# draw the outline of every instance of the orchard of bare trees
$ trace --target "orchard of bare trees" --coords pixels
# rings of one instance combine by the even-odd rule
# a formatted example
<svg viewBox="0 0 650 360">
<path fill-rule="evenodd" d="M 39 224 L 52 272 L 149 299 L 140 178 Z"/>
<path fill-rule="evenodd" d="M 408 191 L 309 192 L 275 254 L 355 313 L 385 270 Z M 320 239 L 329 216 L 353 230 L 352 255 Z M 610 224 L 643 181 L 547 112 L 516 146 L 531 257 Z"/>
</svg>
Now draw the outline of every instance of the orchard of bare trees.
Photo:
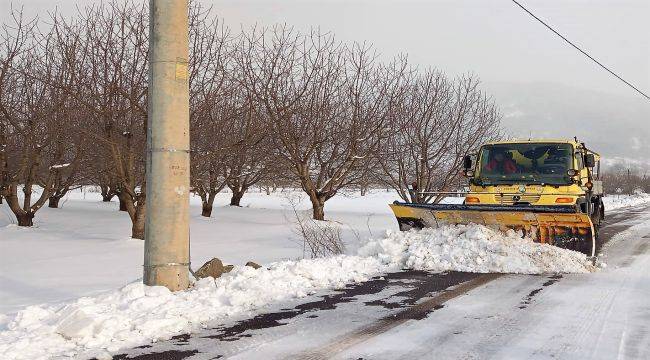
<svg viewBox="0 0 650 360">
<path fill-rule="evenodd" d="M 406 200 L 421 202 L 440 200 L 408 192 L 413 183 L 422 191 L 450 191 L 459 188 L 462 157 L 486 140 L 498 137 L 500 114 L 492 99 L 481 91 L 479 81 L 473 74 L 452 78 L 438 70 L 414 68 L 403 55 L 384 62 L 373 47 L 365 43 L 344 43 L 316 28 L 304 33 L 285 25 L 233 32 L 218 21 L 214 11 L 193 3 L 190 10 L 190 85 L 191 179 L 193 193 L 202 199 L 202 216 L 211 216 L 215 196 L 227 187 L 232 195 L 231 205 L 237 206 L 247 190 L 255 186 L 294 186 L 303 190 L 311 202 L 314 220 L 325 219 L 325 203 L 343 189 L 393 188 Z M 144 2 L 109 2 L 83 8 L 70 18 L 53 13 L 45 19 L 25 19 L 19 10 L 12 10 L 14 22 L 2 25 L 0 62 L 0 199 L 6 202 L 21 226 L 32 226 L 34 217 L 42 206 L 57 207 L 60 199 L 70 190 L 86 184 L 100 188 L 104 202 L 116 197 L 132 221 L 132 238 L 143 238 L 146 209 L 144 174 L 147 112 L 148 9 Z"/>
<path fill-rule="evenodd" d="M 607 171 L 602 174 L 603 183 L 605 192 L 611 194 L 623 194 L 630 195 L 639 192 L 650 193 L 650 175 L 647 170 L 640 169 L 635 167 L 629 167 L 624 164 L 613 164 Z"/>
</svg>

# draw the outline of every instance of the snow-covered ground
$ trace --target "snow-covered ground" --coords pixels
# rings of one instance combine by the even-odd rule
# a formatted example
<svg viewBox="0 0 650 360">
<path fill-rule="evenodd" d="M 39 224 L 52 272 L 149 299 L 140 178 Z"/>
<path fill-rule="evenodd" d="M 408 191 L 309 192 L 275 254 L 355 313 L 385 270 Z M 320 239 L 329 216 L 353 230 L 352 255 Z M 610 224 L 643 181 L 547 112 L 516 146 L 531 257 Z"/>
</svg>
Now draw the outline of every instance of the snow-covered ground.
<svg viewBox="0 0 650 360">
<path fill-rule="evenodd" d="M 593 269 L 584 255 L 523 239 L 513 232 L 505 235 L 478 225 L 446 227 L 406 233 L 388 233 L 385 238 L 368 242 L 359 251 L 362 256 L 342 255 L 330 258 L 275 262 L 258 270 L 248 267 L 240 267 L 216 280 L 209 278 L 201 280 L 188 292 L 171 293 L 165 287 L 147 287 L 137 281 L 117 291 L 93 297 L 82 298 L 72 303 L 49 306 L 32 306 L 5 320 L 9 331 L 0 332 L 0 351 L 13 358 L 41 358 L 51 355 L 109 356 L 107 352 L 137 345 L 200 329 L 208 322 L 247 311 L 255 310 L 280 301 L 304 297 L 319 290 L 341 288 L 350 283 L 365 281 L 375 275 L 404 268 L 435 271 L 454 270 L 479 272 L 549 273 L 560 272 L 588 272 Z"/>
<path fill-rule="evenodd" d="M 130 221 L 126 213 L 117 211 L 118 202 L 102 203 L 98 193 L 78 191 L 61 200 L 61 209 L 43 208 L 36 214 L 34 228 L 24 228 L 14 225 L 15 220 L 6 204 L 0 205 L 0 300 L 0 313 L 14 312 L 28 305 L 66 301 L 119 288 L 142 277 L 143 241 L 130 238 Z M 242 198 L 242 208 L 227 206 L 230 196 L 224 192 L 217 197 L 211 219 L 200 216 L 200 199 L 193 197 L 191 209 L 191 264 L 195 270 L 214 256 L 230 264 L 244 264 L 250 260 L 263 264 L 276 261 L 302 258 L 302 247 L 290 226 L 293 215 L 287 196 L 293 197 L 300 193 L 274 193 L 268 197 L 265 193 L 253 192 Z M 337 196 L 326 203 L 326 217 L 341 223 L 348 250 L 353 254 L 358 244 L 357 233 L 359 238 L 377 236 L 397 226 L 387 204 L 397 198 L 394 193 L 376 192 L 364 197 L 354 194 Z M 309 201 L 304 196 L 298 206 L 308 212 Z"/>
<path fill-rule="evenodd" d="M 454 270 L 484 272 L 540 273 L 545 272 L 588 272 L 593 270 L 583 255 L 528 241 L 513 233 L 504 235 L 480 226 L 462 226 L 408 233 L 399 233 L 387 204 L 396 198 L 392 192 L 375 192 L 364 197 L 351 195 L 335 197 L 326 205 L 326 217 L 341 223 L 347 247 L 347 255 L 324 259 L 295 261 L 302 256 L 302 246 L 291 232 L 291 211 L 286 194 L 249 194 L 243 201 L 244 208 L 216 207 L 210 219 L 200 217 L 199 199 L 192 199 L 192 259 L 196 267 L 216 255 L 227 263 L 242 264 L 250 259 L 265 264 L 266 268 L 255 270 L 241 266 L 215 282 L 210 279 L 200 281 L 189 291 L 173 294 L 163 288 L 142 286 L 137 280 L 141 275 L 142 241 L 128 238 L 130 224 L 126 214 L 116 211 L 117 203 L 101 203 L 97 194 L 78 192 L 71 195 L 61 209 L 45 209 L 37 215 L 35 228 L 26 229 L 10 224 L 10 215 L 0 229 L 2 256 L 0 291 L 2 298 L 0 322 L 0 352 L 11 358 L 36 358 L 54 354 L 65 355 L 101 355 L 118 349 L 198 329 L 208 321 L 260 308 L 271 303 L 305 296 L 318 290 L 338 288 L 347 283 L 365 280 L 377 274 L 406 267 L 433 271 Z M 607 209 L 634 204 L 635 199 L 607 199 Z M 218 200 L 218 204 L 225 204 L 228 198 L 225 193 Z M 299 207 L 308 209 L 308 203 L 304 200 Z"/>
<path fill-rule="evenodd" d="M 617 209 L 642 204 L 650 201 L 650 194 L 640 193 L 636 195 L 611 195 L 605 196 L 603 200 L 605 208 L 605 211 Z"/>
</svg>

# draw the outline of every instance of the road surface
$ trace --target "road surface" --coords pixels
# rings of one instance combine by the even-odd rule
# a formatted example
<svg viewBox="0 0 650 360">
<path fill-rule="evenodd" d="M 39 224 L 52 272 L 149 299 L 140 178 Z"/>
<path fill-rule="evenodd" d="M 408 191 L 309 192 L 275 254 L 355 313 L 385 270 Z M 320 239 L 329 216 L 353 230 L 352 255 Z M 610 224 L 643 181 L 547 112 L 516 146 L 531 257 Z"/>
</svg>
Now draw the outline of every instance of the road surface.
<svg viewBox="0 0 650 360">
<path fill-rule="evenodd" d="M 308 297 L 252 318 L 239 317 L 199 333 L 178 336 L 170 340 L 125 351 L 114 359 L 366 359 L 522 359 L 578 358 L 583 359 L 650 359 L 650 204 L 632 209 L 625 209 L 610 213 L 600 234 L 603 245 L 600 258 L 608 267 L 592 274 L 552 274 L 540 276 L 504 274 L 479 274 L 452 272 L 437 274 L 415 271 L 395 273 L 337 291 Z"/>
</svg>

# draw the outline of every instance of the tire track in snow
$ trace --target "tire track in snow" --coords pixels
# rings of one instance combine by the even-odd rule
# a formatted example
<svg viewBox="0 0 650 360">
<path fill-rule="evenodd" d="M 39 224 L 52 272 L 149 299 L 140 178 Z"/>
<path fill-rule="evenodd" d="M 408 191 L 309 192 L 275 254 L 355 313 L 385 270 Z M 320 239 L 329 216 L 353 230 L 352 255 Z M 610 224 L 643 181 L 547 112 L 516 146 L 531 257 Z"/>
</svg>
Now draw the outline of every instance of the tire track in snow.
<svg viewBox="0 0 650 360">
<path fill-rule="evenodd" d="M 601 290 L 597 297 L 590 299 L 591 303 L 587 302 L 578 308 L 574 317 L 577 321 L 567 322 L 557 334 L 547 339 L 539 349 L 532 353 L 531 358 L 539 358 L 560 357 L 596 359 L 600 358 L 599 345 L 607 338 L 608 325 L 614 318 L 614 312 L 619 303 L 619 298 L 628 296 L 629 286 L 632 277 L 627 275 L 632 270 L 628 268 L 620 271 L 624 272 L 618 276 L 622 281 L 609 283 L 607 288 Z M 609 230 L 609 235 L 602 240 L 606 244 L 614 235 L 627 230 L 633 226 L 641 223 L 648 212 L 648 205 L 641 208 L 630 209 L 616 217 L 617 222 L 611 222 L 604 228 Z M 627 267 L 633 262 L 637 251 L 645 242 L 641 241 L 638 245 L 634 245 L 630 248 L 623 246 L 624 261 L 618 266 L 625 267 L 622 263 L 628 263 Z M 585 348 L 591 350 L 587 355 L 584 351 Z M 624 320 L 625 326 L 627 328 L 627 320 Z"/>
<path fill-rule="evenodd" d="M 608 288 L 601 293 L 595 302 L 578 308 L 576 313 L 571 316 L 578 321 L 564 323 L 558 331 L 546 339 L 537 338 L 543 343 L 526 357 L 533 358 L 595 358 L 597 346 L 591 346 L 592 353 L 588 355 L 578 351 L 586 346 L 579 346 L 583 344 L 590 344 L 597 345 L 602 337 L 607 322 L 611 317 L 617 299 L 622 293 L 629 278 L 624 275 L 622 282 Z M 506 344 L 515 341 L 511 338 L 527 329 L 535 329 L 537 322 L 537 311 L 532 308 L 518 316 L 505 315 L 506 322 L 493 324 L 493 328 L 499 329 L 498 334 L 489 334 L 487 338 L 494 339 L 501 338 L 501 341 L 483 341 L 472 351 L 461 358 L 476 358 L 477 351 L 482 355 L 477 358 L 490 357 L 489 353 L 481 352 L 482 348 L 506 348 Z M 604 245 L 615 235 L 643 221 L 643 217 L 648 213 L 649 205 L 625 212 L 618 212 L 614 218 L 609 220 L 603 229 L 605 233 L 601 233 L 601 240 Z M 546 304 L 542 301 L 538 306 L 542 308 L 550 306 L 555 307 L 563 305 L 559 303 Z M 631 259 L 633 251 L 627 249 L 625 259 Z M 598 340 L 593 338 L 595 329 L 597 329 Z M 496 359 L 500 357 L 498 352 L 492 354 Z M 551 310 L 551 314 L 555 313 Z"/>
</svg>

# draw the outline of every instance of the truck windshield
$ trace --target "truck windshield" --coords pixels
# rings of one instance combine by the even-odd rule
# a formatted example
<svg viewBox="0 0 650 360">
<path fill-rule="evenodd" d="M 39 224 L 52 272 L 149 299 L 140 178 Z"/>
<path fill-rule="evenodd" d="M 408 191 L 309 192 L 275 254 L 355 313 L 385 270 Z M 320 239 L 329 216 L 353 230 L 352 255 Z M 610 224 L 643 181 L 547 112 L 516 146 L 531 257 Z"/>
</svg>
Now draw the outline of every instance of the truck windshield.
<svg viewBox="0 0 650 360">
<path fill-rule="evenodd" d="M 475 180 L 478 185 L 516 184 L 550 184 L 565 185 L 570 183 L 571 178 L 568 174 L 568 170 L 573 168 L 573 150 L 571 144 L 553 143 L 514 143 L 506 144 L 485 145 L 481 149 L 479 158 L 480 162 Z"/>
</svg>

